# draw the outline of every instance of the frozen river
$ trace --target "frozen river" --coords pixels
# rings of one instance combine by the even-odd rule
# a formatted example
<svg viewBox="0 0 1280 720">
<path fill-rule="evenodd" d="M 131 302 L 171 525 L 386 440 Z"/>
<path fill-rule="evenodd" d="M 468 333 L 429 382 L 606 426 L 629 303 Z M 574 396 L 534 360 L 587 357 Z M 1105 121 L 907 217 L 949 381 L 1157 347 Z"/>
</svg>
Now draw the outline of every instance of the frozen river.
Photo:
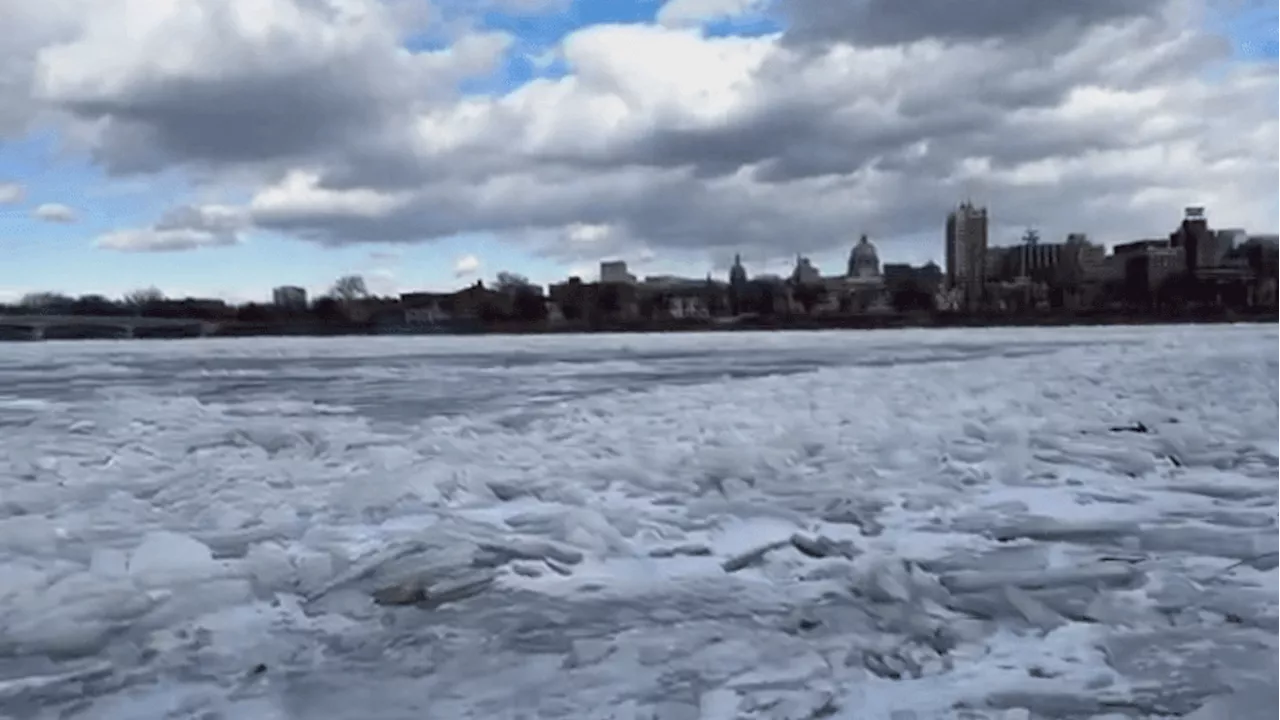
<svg viewBox="0 0 1280 720">
<path fill-rule="evenodd" d="M 1157 718 L 1275 719 L 1277 666 L 1277 330 L 1275 326 L 542 337 L 285 339 L 0 344 L 0 718 L 324 720 L 564 718 L 590 720 Z"/>
</svg>

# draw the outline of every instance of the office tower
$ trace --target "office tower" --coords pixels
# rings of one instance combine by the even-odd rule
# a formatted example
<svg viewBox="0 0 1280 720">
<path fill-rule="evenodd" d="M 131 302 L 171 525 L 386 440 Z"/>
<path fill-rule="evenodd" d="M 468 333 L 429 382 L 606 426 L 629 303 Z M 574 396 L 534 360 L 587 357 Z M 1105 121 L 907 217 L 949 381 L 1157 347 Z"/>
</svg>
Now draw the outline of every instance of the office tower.
<svg viewBox="0 0 1280 720">
<path fill-rule="evenodd" d="M 986 207 L 978 207 L 967 201 L 948 214 L 946 224 L 946 275 L 948 286 L 958 291 L 963 309 L 975 310 L 980 304 L 983 292 L 988 241 L 988 215 Z"/>
</svg>

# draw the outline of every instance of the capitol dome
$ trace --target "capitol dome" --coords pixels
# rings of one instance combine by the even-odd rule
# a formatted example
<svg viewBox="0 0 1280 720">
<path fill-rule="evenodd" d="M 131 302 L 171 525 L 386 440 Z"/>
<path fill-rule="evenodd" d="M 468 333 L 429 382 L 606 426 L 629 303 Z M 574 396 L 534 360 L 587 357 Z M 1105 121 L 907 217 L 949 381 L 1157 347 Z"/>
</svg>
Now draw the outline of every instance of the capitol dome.
<svg viewBox="0 0 1280 720">
<path fill-rule="evenodd" d="M 868 237 L 864 234 L 852 250 L 849 257 L 847 274 L 851 277 L 876 277 L 880 275 L 880 263 L 875 245 L 869 241 Z"/>
</svg>

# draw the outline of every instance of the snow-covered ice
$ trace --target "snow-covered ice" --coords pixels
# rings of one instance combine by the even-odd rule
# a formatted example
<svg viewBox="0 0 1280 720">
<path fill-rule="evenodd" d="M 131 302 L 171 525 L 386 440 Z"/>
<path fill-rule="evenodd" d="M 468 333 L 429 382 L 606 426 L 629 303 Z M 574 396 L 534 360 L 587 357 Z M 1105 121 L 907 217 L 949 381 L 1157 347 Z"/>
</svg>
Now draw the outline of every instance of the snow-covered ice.
<svg viewBox="0 0 1280 720">
<path fill-rule="evenodd" d="M 0 717 L 324 719 L 468 718 L 928 720 L 934 718 L 1276 717 L 1277 639 L 1277 328 L 1258 326 L 553 337 L 287 339 L 13 344 L 0 346 Z"/>
</svg>

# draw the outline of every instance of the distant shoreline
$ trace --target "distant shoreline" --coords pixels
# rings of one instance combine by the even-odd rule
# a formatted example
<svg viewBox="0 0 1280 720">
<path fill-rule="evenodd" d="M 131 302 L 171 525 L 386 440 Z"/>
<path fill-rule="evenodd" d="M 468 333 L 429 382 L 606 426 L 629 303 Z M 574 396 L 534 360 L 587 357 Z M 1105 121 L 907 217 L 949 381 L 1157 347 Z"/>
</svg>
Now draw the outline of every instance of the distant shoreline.
<svg viewBox="0 0 1280 720">
<path fill-rule="evenodd" d="M 812 316 L 793 315 L 744 317 L 734 321 L 693 319 L 685 320 L 590 322 L 586 321 L 567 321 L 554 324 L 507 322 L 426 328 L 392 327 L 353 327 L 341 332 L 336 328 L 306 332 L 284 329 L 273 333 L 265 326 L 228 326 L 214 337 L 280 336 L 381 335 L 387 336 L 580 334 L 629 333 L 855 330 L 1010 327 L 1132 326 L 1182 324 L 1273 323 L 1280 321 L 1276 311 L 1268 309 L 1249 312 L 1215 310 L 1161 314 L 1098 312 L 1019 314 L 920 313 Z"/>
<path fill-rule="evenodd" d="M 747 316 L 733 319 L 589 322 L 532 323 L 504 322 L 419 328 L 353 323 L 328 325 L 227 322 L 205 338 L 289 337 L 479 335 L 550 335 L 616 333 L 748 332 L 787 331 L 979 328 L 1125 326 L 1241 323 L 1277 323 L 1280 319 L 1273 308 L 1246 312 L 1218 310 L 1186 311 L 1164 314 L 1105 311 L 1059 312 L 1013 314 L 920 313 L 828 316 Z M 45 338 L 50 341 L 105 339 L 100 336 L 71 334 Z M 167 335 L 163 337 L 139 337 L 135 339 L 179 339 L 195 335 Z M 39 341 L 8 337 L 0 341 L 33 342 Z"/>
</svg>

